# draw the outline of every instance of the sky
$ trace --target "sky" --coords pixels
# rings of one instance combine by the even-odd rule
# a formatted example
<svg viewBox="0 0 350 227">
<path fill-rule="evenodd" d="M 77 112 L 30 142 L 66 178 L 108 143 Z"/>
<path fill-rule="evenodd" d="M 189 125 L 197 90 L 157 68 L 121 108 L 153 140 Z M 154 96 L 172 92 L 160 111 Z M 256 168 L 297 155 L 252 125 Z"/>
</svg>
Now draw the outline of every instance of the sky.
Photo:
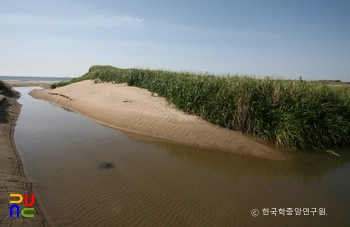
<svg viewBox="0 0 350 227">
<path fill-rule="evenodd" d="M 229 74 L 249 75 L 260 77 L 270 76 L 288 79 L 320 80 L 324 79 L 350 81 L 350 0 L 344 0 L 287 0 L 201 0 L 154 1 L 150 0 L 107 1 L 77 0 L 0 0 L 0 75 L 15 76 L 62 76 L 75 77 L 83 75 L 93 65 L 110 65 L 122 68 L 143 68 L 212 73 L 220 75 Z"/>
</svg>

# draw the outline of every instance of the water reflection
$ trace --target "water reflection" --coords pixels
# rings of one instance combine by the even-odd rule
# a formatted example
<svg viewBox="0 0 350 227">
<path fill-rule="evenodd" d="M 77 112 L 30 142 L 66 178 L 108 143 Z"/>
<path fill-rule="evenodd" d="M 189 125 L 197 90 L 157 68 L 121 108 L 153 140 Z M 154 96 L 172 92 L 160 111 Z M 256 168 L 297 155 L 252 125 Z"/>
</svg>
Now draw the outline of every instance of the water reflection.
<svg viewBox="0 0 350 227">
<path fill-rule="evenodd" d="M 320 152 L 311 151 L 307 152 L 303 151 L 285 151 L 292 160 L 282 161 L 269 160 L 257 158 L 221 151 L 190 147 L 171 143 L 163 143 L 148 141 L 151 143 L 169 153 L 169 155 L 179 158 L 189 164 L 204 168 L 208 168 L 224 172 L 234 178 L 244 177 L 261 178 L 270 178 L 289 177 L 300 180 L 307 186 L 309 182 L 317 181 L 322 183 L 322 179 L 326 176 L 335 174 L 339 168 L 349 165 L 350 159 L 350 149 L 339 149 L 335 150 L 341 157 L 335 156 L 325 152 Z"/>
</svg>

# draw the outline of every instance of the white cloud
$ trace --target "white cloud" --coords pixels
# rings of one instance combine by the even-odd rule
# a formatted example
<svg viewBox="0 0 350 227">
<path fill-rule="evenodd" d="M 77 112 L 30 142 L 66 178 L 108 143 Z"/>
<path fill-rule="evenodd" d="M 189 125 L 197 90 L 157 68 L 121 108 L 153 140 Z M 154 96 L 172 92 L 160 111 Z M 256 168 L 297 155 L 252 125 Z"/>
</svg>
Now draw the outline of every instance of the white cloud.
<svg viewBox="0 0 350 227">
<path fill-rule="evenodd" d="M 70 17 L 46 16 L 35 15 L 23 14 L 0 14 L 0 20 L 2 24 L 32 25 L 39 25 L 43 26 L 47 25 L 52 26 L 65 26 L 70 27 L 74 26 L 81 27 L 109 27 L 132 26 L 130 27 L 143 25 L 144 19 L 139 17 L 123 16 L 106 16 L 102 14 L 90 16 Z"/>
<path fill-rule="evenodd" d="M 122 17 L 118 17 L 116 18 L 120 20 L 135 21 L 143 21 L 143 18 L 138 17 L 134 18 L 129 16 L 126 16 Z"/>
</svg>

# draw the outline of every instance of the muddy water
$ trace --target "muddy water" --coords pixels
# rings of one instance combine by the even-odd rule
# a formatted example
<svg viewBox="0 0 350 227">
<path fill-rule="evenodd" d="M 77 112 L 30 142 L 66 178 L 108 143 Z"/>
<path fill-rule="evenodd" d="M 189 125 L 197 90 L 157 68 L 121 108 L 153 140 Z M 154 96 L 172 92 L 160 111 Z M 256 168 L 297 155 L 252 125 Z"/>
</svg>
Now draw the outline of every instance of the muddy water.
<svg viewBox="0 0 350 227">
<path fill-rule="evenodd" d="M 23 162 L 26 174 L 35 184 L 36 199 L 41 203 L 47 214 L 56 226 L 252 226 L 347 226 L 350 220 L 350 151 L 339 151 L 341 158 L 327 154 L 301 153 L 290 153 L 294 157 L 289 161 L 271 161 L 241 156 L 219 151 L 194 148 L 142 138 L 115 130 L 96 123 L 91 120 L 45 101 L 34 99 L 27 93 L 34 88 L 16 88 L 22 95 L 19 101 L 23 106 L 15 129 L 15 142 Z M 278 213 L 279 208 L 292 208 L 292 215 Z M 310 208 L 309 214 L 302 212 L 300 216 L 295 212 L 296 208 Z M 115 168 L 105 169 L 100 167 L 105 162 L 112 163 Z M 254 208 L 259 211 L 258 217 L 253 217 L 251 212 Z M 326 216 L 318 213 L 320 208 L 325 209 Z M 268 215 L 263 215 L 263 208 L 269 208 Z M 274 208 L 278 209 L 275 217 L 273 212 Z"/>
</svg>

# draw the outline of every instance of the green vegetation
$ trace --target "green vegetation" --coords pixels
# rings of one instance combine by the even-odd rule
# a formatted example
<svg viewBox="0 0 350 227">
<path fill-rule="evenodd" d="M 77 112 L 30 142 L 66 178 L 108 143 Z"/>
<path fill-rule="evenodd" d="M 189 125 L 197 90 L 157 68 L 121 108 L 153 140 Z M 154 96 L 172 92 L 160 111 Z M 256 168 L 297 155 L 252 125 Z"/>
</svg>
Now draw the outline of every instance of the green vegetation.
<svg viewBox="0 0 350 227">
<path fill-rule="evenodd" d="M 68 82 L 60 81 L 62 82 L 55 83 L 51 85 L 51 89 L 55 89 L 57 87 L 61 87 L 69 84 L 73 82 Z"/>
<path fill-rule="evenodd" d="M 11 86 L 10 88 L 7 84 L 0 80 L 0 94 L 5 93 L 12 93 Z"/>
<path fill-rule="evenodd" d="M 165 98 L 177 108 L 187 113 L 197 115 L 214 124 L 244 133 L 275 144 L 284 148 L 295 149 L 327 149 L 340 146 L 348 146 L 350 139 L 350 87 L 331 87 L 324 83 L 310 83 L 302 80 L 290 81 L 269 78 L 259 79 L 243 76 L 218 76 L 206 74 L 198 74 L 186 72 L 175 72 L 160 70 L 138 69 L 121 69 L 108 66 L 92 66 L 86 74 L 71 81 L 70 83 L 88 79 L 99 81 L 117 83 L 126 83 L 131 86 L 144 88 Z M 53 85 L 57 87 L 67 83 Z"/>
</svg>

